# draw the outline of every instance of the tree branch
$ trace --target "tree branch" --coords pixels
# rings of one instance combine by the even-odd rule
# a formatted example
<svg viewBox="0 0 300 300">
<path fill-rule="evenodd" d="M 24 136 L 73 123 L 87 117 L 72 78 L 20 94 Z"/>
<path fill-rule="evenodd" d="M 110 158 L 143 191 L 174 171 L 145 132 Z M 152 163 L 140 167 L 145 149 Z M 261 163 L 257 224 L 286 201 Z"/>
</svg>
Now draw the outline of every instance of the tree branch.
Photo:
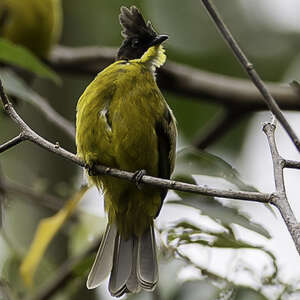
<svg viewBox="0 0 300 300">
<path fill-rule="evenodd" d="M 297 250 L 300 255 L 300 226 L 289 204 L 286 193 L 285 188 L 283 170 L 286 165 L 286 161 L 279 155 L 275 139 L 275 132 L 276 126 L 272 124 L 268 123 L 264 125 L 263 130 L 267 137 L 271 153 L 273 164 L 275 185 L 276 189 L 276 197 L 273 198 L 272 203 L 277 207 L 280 212 L 293 239 L 297 249 Z"/>
<path fill-rule="evenodd" d="M 300 255 L 300 235 L 298 225 L 287 201 L 279 201 L 283 196 L 277 179 L 276 183 L 277 193 L 268 194 L 266 193 L 223 190 L 216 189 L 170 180 L 163 179 L 144 175 L 141 180 L 141 183 L 149 184 L 158 187 L 194 193 L 206 195 L 233 199 L 253 201 L 263 203 L 270 203 L 276 205 L 280 211 L 293 238 L 296 245 L 296 247 Z M 58 145 L 53 144 L 41 137 L 28 126 L 20 117 L 16 112 L 5 94 L 3 88 L 1 80 L 0 82 L 0 96 L 5 110 L 13 121 L 20 127 L 21 132 L 24 136 L 24 140 L 28 140 L 38 145 L 43 148 L 71 161 L 81 167 L 88 168 L 86 164 L 71 153 L 62 148 Z M 100 165 L 96 165 L 93 170 L 96 174 L 107 175 L 131 181 L 134 180 L 135 173 L 124 171 Z M 290 219 L 293 215 L 294 219 Z M 285 166 L 282 163 L 282 168 Z"/>
<path fill-rule="evenodd" d="M 19 134 L 19 135 L 7 142 L 1 145 L 0 146 L 0 153 L 1 153 L 15 146 L 23 141 L 23 139 L 24 139 L 22 134 Z"/>
<path fill-rule="evenodd" d="M 287 168 L 296 169 L 300 169 L 300 162 L 296 161 L 288 160 L 284 160 L 284 167 Z"/>
<path fill-rule="evenodd" d="M 268 203 L 272 201 L 273 195 L 265 193 L 224 190 L 217 189 L 174 181 L 145 175 L 141 178 L 141 183 L 149 184 L 157 187 L 183 191 L 205 195 L 242 200 L 255 201 L 255 202 Z M 27 140 L 32 142 L 43 148 L 60 156 L 84 168 L 89 168 L 86 164 L 78 158 L 72 153 L 62 148 L 58 145 L 53 144 L 40 136 L 29 127 L 21 118 L 14 109 L 12 105 L 9 101 L 3 90 L 2 82 L 0 80 L 0 96 L 4 106 L 5 110 L 13 121 L 18 125 L 24 137 L 24 141 Z M 94 167 L 95 174 L 107 175 L 131 181 L 134 180 L 134 173 L 120 170 L 100 165 Z"/>
<path fill-rule="evenodd" d="M 200 98 L 214 101 L 230 108 L 237 107 L 247 111 L 265 110 L 266 108 L 261 95 L 249 80 L 242 79 L 208 72 L 185 65 L 168 61 L 159 72 L 158 77 L 159 86 L 163 89 L 195 99 L 199 101 Z M 114 57 L 116 52 L 116 48 L 98 47 L 82 47 L 74 48 L 59 46 L 52 53 L 49 63 L 56 71 L 65 72 L 73 74 L 86 74 L 94 76 L 105 67 L 114 61 Z M 288 84 L 268 82 L 267 86 L 278 102 L 282 109 L 293 110 L 300 110 L 300 106 L 299 95 L 292 90 Z"/>
<path fill-rule="evenodd" d="M 221 34 L 232 50 L 239 61 L 242 65 L 254 84 L 260 92 L 265 102 L 268 106 L 270 110 L 276 117 L 288 134 L 300 153 L 300 142 L 296 134 L 286 119 L 275 100 L 272 96 L 267 87 L 261 79 L 259 75 L 254 68 L 253 64 L 249 61 L 245 54 L 241 49 L 229 30 L 225 24 L 214 6 L 209 0 L 202 0 L 202 2 Z"/>
</svg>

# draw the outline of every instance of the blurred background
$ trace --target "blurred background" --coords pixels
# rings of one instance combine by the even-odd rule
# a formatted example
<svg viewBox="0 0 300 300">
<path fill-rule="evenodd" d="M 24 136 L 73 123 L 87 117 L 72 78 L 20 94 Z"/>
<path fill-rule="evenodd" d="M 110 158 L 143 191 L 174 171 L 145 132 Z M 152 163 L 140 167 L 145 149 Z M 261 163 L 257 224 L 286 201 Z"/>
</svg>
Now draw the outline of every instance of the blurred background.
<svg viewBox="0 0 300 300">
<path fill-rule="evenodd" d="M 259 204 L 240 201 L 213 199 L 181 193 L 169 192 L 167 204 L 163 208 L 157 222 L 158 238 L 160 242 L 160 281 L 158 290 L 154 294 L 144 293 L 127 298 L 134 299 L 198 299 L 202 300 L 225 299 L 251 300 L 270 299 L 300 299 L 299 287 L 300 259 L 289 233 L 278 212 Z M 88 191 L 74 215 L 64 225 L 51 243 L 37 270 L 34 286 L 29 289 L 24 285 L 18 271 L 21 261 L 28 250 L 38 224 L 41 219 L 52 215 L 68 199 L 78 191 L 82 182 L 82 170 L 73 164 L 30 143 L 25 142 L 1 154 L 0 161 L 5 180 L 13 187 L 6 195 L 0 255 L 2 276 L 16 299 L 30 297 L 48 287 L 50 280 L 59 276 L 63 263 L 79 255 L 83 256 L 60 284 L 49 294 L 35 299 L 110 299 L 106 283 L 96 290 L 88 291 L 85 287 L 85 281 L 95 253 L 93 245 L 99 238 L 105 226 L 102 198 L 94 188 Z M 63 32 L 59 44 L 72 47 L 85 46 L 99 46 L 118 47 L 122 41 L 118 19 L 120 6 L 136 5 L 160 33 L 170 35 L 165 47 L 169 60 L 212 72 L 236 77 L 247 78 L 245 73 L 218 33 L 199 1 L 189 0 L 116 1 L 89 0 L 85 1 L 63 0 Z M 262 124 L 270 119 L 270 112 L 249 113 L 236 123 L 234 127 L 203 151 L 190 150 L 191 145 L 208 123 L 218 117 L 224 110 L 222 106 L 204 98 L 199 99 L 183 97 L 175 93 L 162 91 L 177 119 L 179 132 L 178 152 L 180 151 L 175 178 L 193 180 L 211 187 L 248 189 L 269 192 L 274 191 L 272 163 L 267 142 L 262 130 Z M 215 0 L 216 5 L 226 23 L 264 80 L 287 83 L 300 77 L 300 38 L 300 3 L 296 0 L 233 0 L 229 1 Z M 77 100 L 93 77 L 76 72 L 58 73 L 62 80 L 62 85 L 57 85 L 48 80 L 36 78 L 32 88 L 46 99 L 57 112 L 75 124 L 75 111 Z M 46 120 L 37 107 L 21 101 L 16 110 L 30 126 L 42 136 L 74 153 L 76 148 L 73 140 L 62 131 Z M 299 172 L 291 170 L 285 172 L 287 193 L 296 217 L 300 218 L 300 210 L 298 185 L 300 178 Z M 299 155 L 283 130 L 279 126 L 276 136 L 280 153 L 285 158 L 297 160 Z M 0 117 L 0 144 L 19 134 L 16 126 L 2 113 Z M 299 112 L 286 112 L 288 119 L 295 130 L 300 127 Z M 52 210 L 42 202 L 54 202 Z M 239 176 L 230 166 L 239 171 Z"/>
</svg>

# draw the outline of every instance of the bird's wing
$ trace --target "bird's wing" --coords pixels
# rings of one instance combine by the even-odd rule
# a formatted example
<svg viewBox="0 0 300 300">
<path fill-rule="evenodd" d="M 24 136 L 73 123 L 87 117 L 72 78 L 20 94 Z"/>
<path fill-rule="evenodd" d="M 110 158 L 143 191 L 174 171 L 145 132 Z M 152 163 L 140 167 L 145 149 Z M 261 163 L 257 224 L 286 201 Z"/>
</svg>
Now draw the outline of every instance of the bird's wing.
<svg viewBox="0 0 300 300">
<path fill-rule="evenodd" d="M 176 126 L 176 122 L 172 112 L 167 105 L 162 119 L 159 120 L 156 125 L 156 133 L 158 141 L 159 165 L 159 171 L 158 176 L 161 178 L 169 179 L 172 173 L 174 168 L 176 148 L 176 139 L 177 133 Z M 161 206 L 167 193 L 167 189 L 163 189 L 161 192 Z M 159 208 L 157 215 L 158 215 L 160 210 Z"/>
</svg>

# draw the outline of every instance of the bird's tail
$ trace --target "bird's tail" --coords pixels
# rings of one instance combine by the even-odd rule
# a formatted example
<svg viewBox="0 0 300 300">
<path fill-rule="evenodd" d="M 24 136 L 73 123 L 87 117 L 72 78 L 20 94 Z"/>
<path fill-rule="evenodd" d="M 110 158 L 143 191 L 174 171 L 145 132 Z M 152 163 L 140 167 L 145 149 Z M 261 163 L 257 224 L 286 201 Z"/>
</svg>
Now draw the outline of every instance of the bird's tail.
<svg viewBox="0 0 300 300">
<path fill-rule="evenodd" d="M 96 288 L 108 275 L 111 272 L 109 283 L 109 290 L 112 296 L 119 297 L 126 293 L 134 293 L 138 292 L 142 289 L 150 291 L 154 290 L 155 286 L 158 281 L 158 271 L 156 249 L 155 238 L 153 224 L 139 237 L 133 236 L 126 239 L 119 234 L 115 224 L 108 224 L 107 228 L 98 251 L 96 258 L 87 280 L 87 286 L 89 289 Z"/>
</svg>

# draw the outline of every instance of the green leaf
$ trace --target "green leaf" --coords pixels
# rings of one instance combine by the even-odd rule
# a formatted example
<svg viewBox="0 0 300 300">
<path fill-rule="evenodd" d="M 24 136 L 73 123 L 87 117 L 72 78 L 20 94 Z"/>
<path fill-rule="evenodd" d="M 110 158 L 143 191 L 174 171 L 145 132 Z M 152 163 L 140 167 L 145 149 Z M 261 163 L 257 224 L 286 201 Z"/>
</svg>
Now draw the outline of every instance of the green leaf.
<svg viewBox="0 0 300 300">
<path fill-rule="evenodd" d="M 229 164 L 222 159 L 209 153 L 191 147 L 183 149 L 177 153 L 176 165 L 173 178 L 184 182 L 196 184 L 196 182 L 192 175 L 203 175 L 221 178 L 234 185 L 240 190 L 256 192 L 258 191 L 253 187 L 244 183 L 241 179 L 237 171 Z M 228 228 L 232 224 L 237 224 L 256 232 L 268 238 L 272 237 L 263 226 L 252 221 L 246 215 L 241 213 L 237 208 L 228 207 L 224 205 L 219 201 L 213 197 L 202 195 L 192 195 L 189 193 L 174 191 L 183 199 L 179 201 L 169 201 L 166 203 L 185 205 L 198 209 L 204 214 L 210 217 Z"/>
<path fill-rule="evenodd" d="M 20 272 L 26 286 L 31 287 L 34 282 L 34 276 L 39 265 L 48 247 L 48 246 L 67 219 L 69 218 L 76 208 L 78 204 L 85 194 L 89 187 L 87 186 L 82 186 L 80 190 L 74 194 L 56 214 L 50 217 L 45 218 L 40 221 L 38 226 L 33 240 L 27 254 L 23 260 L 20 268 Z"/>
<path fill-rule="evenodd" d="M 169 243 L 171 240 L 176 238 L 180 240 L 179 244 L 185 244 L 196 243 L 211 247 L 220 248 L 231 248 L 235 249 L 246 248 L 260 249 L 263 250 L 263 248 L 243 241 L 241 240 L 237 240 L 234 235 L 230 228 L 226 228 L 228 232 L 215 232 L 207 230 L 194 225 L 187 222 L 179 222 L 174 228 L 170 230 L 171 237 L 168 236 Z"/>
<path fill-rule="evenodd" d="M 232 300 L 269 300 L 265 296 L 258 291 L 255 291 L 254 289 L 247 287 L 239 286 L 235 288 L 235 297 L 232 298 Z"/>
<path fill-rule="evenodd" d="M 20 67 L 26 70 L 34 73 L 40 77 L 46 78 L 52 80 L 57 84 L 61 83 L 60 77 L 31 52 L 27 49 L 21 46 L 14 44 L 6 39 L 0 38 L 0 60 L 1 62 L 10 64 L 15 66 Z"/>
<path fill-rule="evenodd" d="M 241 179 L 239 173 L 229 164 L 222 159 L 214 155 L 207 152 L 190 147 L 180 150 L 177 154 L 176 164 L 174 174 L 173 176 L 176 181 L 178 177 L 186 176 L 199 175 L 203 175 L 221 178 L 232 184 L 234 184 L 239 190 L 257 192 L 257 189 L 249 185 L 244 183 Z"/>
<path fill-rule="evenodd" d="M 235 208 L 225 206 L 219 201 L 212 197 L 200 195 L 188 195 L 181 200 L 177 200 L 173 201 L 171 200 L 167 201 L 168 204 L 172 204 L 189 206 L 200 210 L 204 214 L 221 223 L 222 226 L 228 227 L 232 224 L 237 224 L 242 226 L 248 229 L 256 232 L 262 235 L 267 238 L 271 238 L 269 233 L 263 226 L 252 221 L 246 216 L 241 214 L 239 210 Z"/>
</svg>

